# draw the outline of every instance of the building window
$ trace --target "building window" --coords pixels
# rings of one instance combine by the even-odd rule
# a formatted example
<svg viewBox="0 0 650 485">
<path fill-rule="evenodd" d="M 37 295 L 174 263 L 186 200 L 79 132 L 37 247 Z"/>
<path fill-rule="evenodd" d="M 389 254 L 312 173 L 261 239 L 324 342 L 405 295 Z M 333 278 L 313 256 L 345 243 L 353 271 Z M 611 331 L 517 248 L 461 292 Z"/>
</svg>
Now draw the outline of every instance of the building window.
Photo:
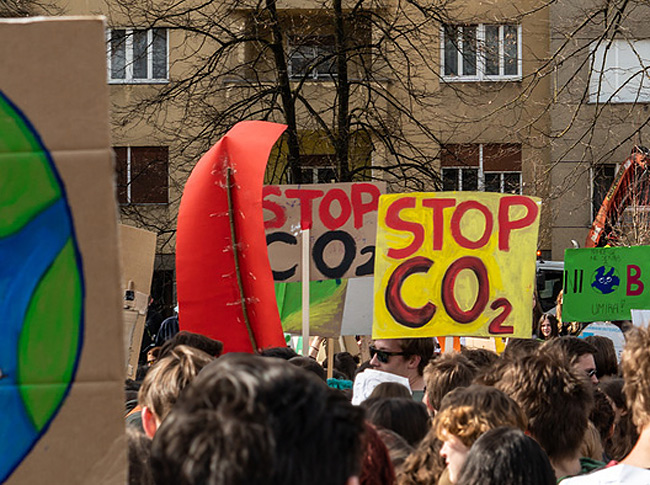
<svg viewBox="0 0 650 485">
<path fill-rule="evenodd" d="M 614 181 L 617 169 L 617 164 L 601 164 L 592 168 L 592 218 L 594 220 L 604 200 L 607 193 L 611 187 Z"/>
<path fill-rule="evenodd" d="M 146 30 L 126 29 L 112 29 L 108 31 L 108 74 L 109 82 L 116 83 L 156 83 L 168 81 L 168 40 L 167 29 L 160 28 Z"/>
<path fill-rule="evenodd" d="M 333 155 L 300 155 L 300 166 L 302 182 L 306 184 L 313 183 L 330 183 L 338 181 L 336 166 Z"/>
<path fill-rule="evenodd" d="M 333 36 L 315 36 L 304 38 L 294 36 L 289 39 L 289 52 L 288 56 L 290 77 L 294 79 L 300 79 L 305 77 L 309 79 L 330 79 L 337 74 L 337 67 L 335 53 L 335 45 Z"/>
<path fill-rule="evenodd" d="M 521 25 L 496 25 L 476 24 L 474 25 L 446 25 L 442 27 L 441 59 L 443 79 L 447 81 L 481 81 L 504 80 L 517 80 L 521 79 L 522 68 Z"/>
<path fill-rule="evenodd" d="M 115 147 L 118 193 L 118 203 L 123 204 L 168 204 L 168 147 Z"/>
<path fill-rule="evenodd" d="M 589 101 L 593 103 L 619 103 L 650 102 L 650 40 L 629 40 L 619 39 L 608 42 L 604 42 L 592 49 L 593 55 L 593 64 L 590 77 L 589 92 Z"/>
<path fill-rule="evenodd" d="M 441 157 L 443 191 L 481 191 L 520 194 L 522 190 L 521 167 L 521 145 L 517 144 L 450 144 L 442 146 Z"/>
</svg>

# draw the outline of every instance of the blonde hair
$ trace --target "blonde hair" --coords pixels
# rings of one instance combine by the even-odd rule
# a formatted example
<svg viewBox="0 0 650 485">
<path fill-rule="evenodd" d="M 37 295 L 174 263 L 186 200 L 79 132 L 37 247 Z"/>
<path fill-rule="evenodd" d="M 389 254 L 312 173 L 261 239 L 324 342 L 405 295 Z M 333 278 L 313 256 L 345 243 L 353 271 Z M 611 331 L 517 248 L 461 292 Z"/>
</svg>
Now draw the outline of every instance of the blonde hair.
<svg viewBox="0 0 650 485">
<path fill-rule="evenodd" d="M 434 425 L 437 436 L 440 440 L 445 440 L 448 434 L 456 436 L 465 446 L 470 447 L 480 435 L 491 429 L 503 426 L 514 427 L 525 430 L 528 423 L 525 414 L 516 402 L 503 392 L 494 388 L 480 385 L 473 385 L 466 388 L 458 388 L 448 394 L 443 400 L 440 412 L 435 416 Z"/>
<path fill-rule="evenodd" d="M 211 356 L 200 350 L 183 345 L 177 345 L 169 353 L 154 364 L 146 375 L 138 394 L 139 405 L 147 407 L 162 421 L 172 408 L 181 392 L 203 367 L 215 359 Z"/>
<path fill-rule="evenodd" d="M 587 430 L 583 438 L 582 444 L 580 448 L 580 452 L 581 456 L 590 458 L 601 462 L 603 458 L 603 446 L 599 431 L 591 421 L 589 420 Z"/>
<path fill-rule="evenodd" d="M 623 388 L 634 423 L 639 429 L 650 424 L 650 333 L 647 329 L 636 328 L 626 334 L 626 343 L 622 357 L 622 366 L 625 383 Z"/>
</svg>

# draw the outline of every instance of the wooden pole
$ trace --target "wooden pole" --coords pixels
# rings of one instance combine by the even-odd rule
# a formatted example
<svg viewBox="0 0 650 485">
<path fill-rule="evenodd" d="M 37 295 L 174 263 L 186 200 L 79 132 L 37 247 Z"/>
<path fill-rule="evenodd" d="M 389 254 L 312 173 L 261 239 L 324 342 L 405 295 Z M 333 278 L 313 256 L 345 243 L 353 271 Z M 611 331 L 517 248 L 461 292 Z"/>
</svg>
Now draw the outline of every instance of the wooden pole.
<svg viewBox="0 0 650 485">
<path fill-rule="evenodd" d="M 333 338 L 328 338 L 327 343 L 327 379 L 333 378 L 334 363 L 334 359 L 335 347 Z"/>
<path fill-rule="evenodd" d="M 302 317 L 302 336 L 303 340 L 302 351 L 302 355 L 305 357 L 309 356 L 309 348 L 310 344 L 309 339 L 309 319 L 310 281 L 310 228 L 306 228 L 302 230 Z"/>
</svg>

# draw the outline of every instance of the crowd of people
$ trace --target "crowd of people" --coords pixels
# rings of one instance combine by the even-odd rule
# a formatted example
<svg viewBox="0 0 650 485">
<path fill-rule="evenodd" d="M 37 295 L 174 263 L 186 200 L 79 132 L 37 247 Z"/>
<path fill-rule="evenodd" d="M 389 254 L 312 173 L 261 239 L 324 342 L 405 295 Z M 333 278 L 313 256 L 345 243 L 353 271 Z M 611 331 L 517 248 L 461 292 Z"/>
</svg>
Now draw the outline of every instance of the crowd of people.
<svg viewBox="0 0 650 485">
<path fill-rule="evenodd" d="M 344 351 L 335 355 L 330 380 L 322 364 L 312 357 L 302 357 L 290 348 L 265 349 L 260 355 L 222 354 L 221 342 L 182 331 L 145 355 L 147 372 L 141 381 L 127 383 L 127 424 L 129 443 L 129 479 L 131 484 L 182 485 L 307 484 L 349 485 L 512 484 L 550 485 L 560 481 L 565 485 L 619 483 L 650 484 L 650 330 L 638 328 L 628 330 L 620 369 L 612 341 L 603 337 L 559 336 L 557 319 L 541 317 L 537 331 L 540 338 L 510 339 L 502 355 L 485 349 L 462 348 L 460 352 L 440 353 L 434 338 L 377 340 L 370 343 L 367 363 Z M 404 377 L 410 386 L 392 382 L 379 383 L 358 407 L 351 403 L 355 377 L 369 368 Z"/>
</svg>

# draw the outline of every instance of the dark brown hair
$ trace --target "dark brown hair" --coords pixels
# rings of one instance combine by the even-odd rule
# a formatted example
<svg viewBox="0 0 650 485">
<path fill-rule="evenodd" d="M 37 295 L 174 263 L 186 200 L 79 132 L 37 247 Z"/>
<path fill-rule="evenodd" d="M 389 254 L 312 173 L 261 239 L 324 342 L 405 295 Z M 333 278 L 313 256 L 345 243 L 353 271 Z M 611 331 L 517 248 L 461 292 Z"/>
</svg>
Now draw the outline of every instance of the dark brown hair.
<svg viewBox="0 0 650 485">
<path fill-rule="evenodd" d="M 540 354 L 527 356 L 519 360 L 509 362 L 495 387 L 503 391 L 515 400 L 527 414 L 529 431 L 545 450 L 551 460 L 572 457 L 579 448 L 587 428 L 588 417 L 593 403 L 593 399 L 590 385 L 579 373 L 571 368 L 564 359 L 552 355 Z M 554 339 L 547 343 L 555 342 L 561 339 Z"/>
</svg>

